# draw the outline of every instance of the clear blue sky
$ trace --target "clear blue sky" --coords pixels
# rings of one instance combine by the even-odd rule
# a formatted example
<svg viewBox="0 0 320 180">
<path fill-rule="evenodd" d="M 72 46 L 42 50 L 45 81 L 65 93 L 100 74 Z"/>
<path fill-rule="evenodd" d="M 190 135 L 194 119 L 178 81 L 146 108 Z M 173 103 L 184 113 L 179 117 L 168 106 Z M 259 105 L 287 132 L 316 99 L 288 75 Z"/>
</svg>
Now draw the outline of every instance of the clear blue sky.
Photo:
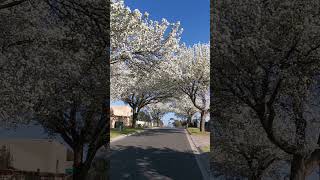
<svg viewBox="0 0 320 180">
<path fill-rule="evenodd" d="M 181 41 L 187 43 L 185 44 L 190 45 L 201 42 L 202 43 L 209 43 L 210 33 L 210 0 L 125 0 L 125 4 L 131 8 L 131 10 L 138 9 L 143 13 L 146 12 L 150 13 L 149 19 L 161 21 L 162 17 L 166 19 L 170 22 L 175 22 L 180 21 L 181 25 L 184 30 Z"/>
<path fill-rule="evenodd" d="M 182 36 L 181 42 L 183 42 L 190 46 L 197 43 L 208 43 L 210 38 L 210 0 L 146 0 L 125 0 L 125 4 L 130 7 L 131 10 L 138 9 L 143 13 L 148 11 L 150 19 L 159 21 L 163 18 L 167 19 L 170 22 L 175 22 L 180 21 L 181 25 L 184 30 Z M 166 125 L 170 119 L 170 118 L 174 117 L 174 113 L 167 113 L 163 119 Z M 116 102 L 111 105 L 123 105 L 123 102 Z"/>
</svg>

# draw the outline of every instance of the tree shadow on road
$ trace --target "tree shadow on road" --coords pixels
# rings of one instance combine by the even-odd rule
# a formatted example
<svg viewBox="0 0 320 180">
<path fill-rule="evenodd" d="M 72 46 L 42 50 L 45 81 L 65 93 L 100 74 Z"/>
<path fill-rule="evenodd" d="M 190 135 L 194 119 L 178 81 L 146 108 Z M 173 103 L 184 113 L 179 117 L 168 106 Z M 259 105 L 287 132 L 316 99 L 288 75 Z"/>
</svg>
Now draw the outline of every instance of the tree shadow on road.
<svg viewBox="0 0 320 180">
<path fill-rule="evenodd" d="M 167 148 L 159 148 L 147 147 L 143 148 L 138 146 L 127 146 L 117 145 L 111 150 L 110 169 L 110 179 L 113 180 L 178 180 L 202 180 L 202 175 L 197 163 L 195 159 L 195 155 L 191 152 L 184 152 L 171 149 Z"/>
<path fill-rule="evenodd" d="M 184 133 L 184 129 L 177 129 L 171 128 L 173 129 L 166 129 L 164 132 L 163 129 L 146 129 L 144 132 L 133 135 L 134 136 L 155 136 L 163 134 L 179 134 Z"/>
</svg>

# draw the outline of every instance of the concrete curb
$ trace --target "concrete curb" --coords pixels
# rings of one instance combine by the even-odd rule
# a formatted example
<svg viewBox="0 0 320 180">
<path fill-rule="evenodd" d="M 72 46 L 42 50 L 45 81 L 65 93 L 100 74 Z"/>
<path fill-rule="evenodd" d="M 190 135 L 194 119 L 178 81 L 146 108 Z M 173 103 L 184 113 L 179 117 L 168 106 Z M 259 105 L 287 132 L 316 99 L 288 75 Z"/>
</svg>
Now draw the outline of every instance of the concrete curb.
<svg viewBox="0 0 320 180">
<path fill-rule="evenodd" d="M 198 165 L 201 171 L 203 178 L 203 180 L 208 180 L 212 179 L 210 177 L 210 171 L 205 167 L 204 162 L 200 156 L 201 152 L 202 152 L 200 148 L 197 147 L 194 141 L 191 136 L 189 131 L 185 129 L 185 134 L 186 132 L 187 138 L 188 140 L 192 150 L 194 154 Z"/>
<path fill-rule="evenodd" d="M 124 135 L 121 135 L 114 138 L 111 140 L 110 138 L 110 143 L 121 140 L 122 139 L 126 137 L 138 134 L 143 132 L 146 130 L 139 130 L 136 132 Z"/>
<path fill-rule="evenodd" d="M 202 149 L 196 146 L 195 140 L 193 139 L 191 135 L 193 134 L 191 133 L 186 129 L 186 130 L 190 136 L 191 139 L 193 143 L 196 147 L 200 153 L 204 153 L 206 152 L 202 151 Z"/>
</svg>

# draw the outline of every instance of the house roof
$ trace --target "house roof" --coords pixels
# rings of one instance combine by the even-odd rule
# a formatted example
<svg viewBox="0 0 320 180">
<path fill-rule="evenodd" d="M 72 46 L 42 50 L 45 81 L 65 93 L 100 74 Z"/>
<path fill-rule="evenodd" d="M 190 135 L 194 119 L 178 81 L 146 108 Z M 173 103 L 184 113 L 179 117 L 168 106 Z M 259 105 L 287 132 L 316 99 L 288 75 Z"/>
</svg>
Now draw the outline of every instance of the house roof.
<svg viewBox="0 0 320 180">
<path fill-rule="evenodd" d="M 132 115 L 132 109 L 128 106 L 111 106 L 111 115 L 116 116 L 124 116 L 128 117 Z"/>
</svg>

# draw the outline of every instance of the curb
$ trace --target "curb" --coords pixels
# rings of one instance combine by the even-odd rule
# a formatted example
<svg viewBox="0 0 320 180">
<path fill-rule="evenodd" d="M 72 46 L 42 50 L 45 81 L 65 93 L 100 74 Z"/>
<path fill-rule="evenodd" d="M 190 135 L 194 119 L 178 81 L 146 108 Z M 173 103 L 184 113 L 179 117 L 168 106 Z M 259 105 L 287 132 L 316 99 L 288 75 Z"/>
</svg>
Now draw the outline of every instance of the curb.
<svg viewBox="0 0 320 180">
<path fill-rule="evenodd" d="M 191 135 L 190 131 L 187 129 L 185 130 L 187 131 L 189 135 Z"/>
<path fill-rule="evenodd" d="M 188 140 L 194 155 L 203 177 L 203 180 L 208 180 L 212 179 L 210 177 L 210 171 L 206 168 L 205 167 L 204 163 L 201 157 L 200 157 L 196 155 L 200 155 L 202 152 L 202 150 L 197 147 L 194 141 L 191 136 L 190 132 L 188 130 L 184 129 L 187 136 L 187 138 Z"/>
<path fill-rule="evenodd" d="M 186 129 L 186 130 L 190 136 L 191 139 L 193 143 L 200 153 L 206 153 L 203 151 L 202 150 L 200 147 L 197 147 L 195 141 L 192 137 L 192 133 L 188 132 L 190 131 Z"/>
<path fill-rule="evenodd" d="M 138 131 L 133 133 L 122 135 L 120 135 L 112 139 L 112 141 L 110 138 L 110 143 L 121 140 L 122 139 L 129 136 L 135 135 L 139 133 L 146 131 L 144 130 L 138 130 Z"/>
</svg>

